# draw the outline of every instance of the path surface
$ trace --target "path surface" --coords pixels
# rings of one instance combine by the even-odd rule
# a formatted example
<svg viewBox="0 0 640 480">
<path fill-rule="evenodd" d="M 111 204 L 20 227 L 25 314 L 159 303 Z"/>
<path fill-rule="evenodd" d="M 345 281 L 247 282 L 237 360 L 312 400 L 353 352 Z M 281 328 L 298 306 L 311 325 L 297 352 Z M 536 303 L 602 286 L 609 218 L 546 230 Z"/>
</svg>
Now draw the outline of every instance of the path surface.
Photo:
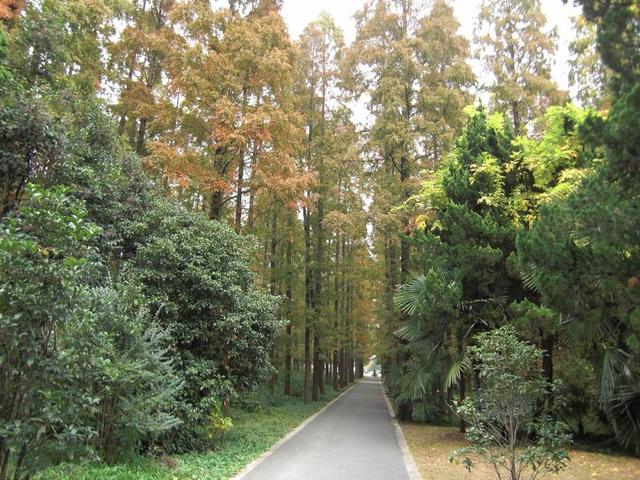
<svg viewBox="0 0 640 480">
<path fill-rule="evenodd" d="M 410 478 L 386 403 L 378 380 L 370 378 L 358 383 L 251 470 L 238 478 L 244 480 L 406 480 Z"/>
</svg>

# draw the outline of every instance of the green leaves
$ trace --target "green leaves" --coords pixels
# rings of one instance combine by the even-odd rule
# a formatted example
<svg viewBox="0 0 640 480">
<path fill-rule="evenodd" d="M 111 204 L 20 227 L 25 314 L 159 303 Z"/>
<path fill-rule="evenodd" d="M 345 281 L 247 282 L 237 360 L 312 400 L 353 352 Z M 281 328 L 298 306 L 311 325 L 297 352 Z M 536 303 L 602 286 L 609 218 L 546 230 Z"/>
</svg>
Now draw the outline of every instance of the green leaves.
<svg viewBox="0 0 640 480">
<path fill-rule="evenodd" d="M 276 314 L 279 301 L 274 297 L 261 292 L 255 287 L 251 263 L 255 245 L 252 238 L 239 236 L 227 225 L 210 220 L 203 215 L 190 213 L 172 203 L 160 201 L 132 226 L 131 238 L 135 243 L 135 255 L 124 268 L 125 277 L 141 286 L 156 324 L 170 332 L 168 344 L 175 365 L 181 373 L 182 385 L 174 408 L 184 425 L 176 435 L 164 438 L 170 448 L 192 448 L 202 442 L 197 429 L 209 422 L 211 413 L 221 400 L 254 387 L 272 372 L 269 356 L 278 324 Z"/>
<path fill-rule="evenodd" d="M 487 461 L 502 475 L 514 480 L 525 478 L 525 471 L 530 470 L 541 476 L 547 473 L 556 473 L 565 468 L 568 458 L 567 448 L 571 439 L 565 424 L 553 420 L 544 409 L 548 386 L 538 367 L 543 352 L 532 345 L 518 340 L 513 327 L 507 326 L 475 336 L 477 345 L 468 348 L 469 357 L 475 366 L 481 383 L 475 394 L 456 406 L 456 413 L 470 424 L 466 435 L 471 445 L 452 453 L 452 460 L 461 457 L 469 470 L 473 469 L 473 460 Z"/>
<path fill-rule="evenodd" d="M 455 385 L 462 377 L 463 373 L 470 371 L 472 367 L 471 359 L 466 353 L 462 353 L 455 357 L 454 356 L 453 362 L 450 367 L 446 375 L 444 383 L 444 388 L 448 389 Z"/>
</svg>

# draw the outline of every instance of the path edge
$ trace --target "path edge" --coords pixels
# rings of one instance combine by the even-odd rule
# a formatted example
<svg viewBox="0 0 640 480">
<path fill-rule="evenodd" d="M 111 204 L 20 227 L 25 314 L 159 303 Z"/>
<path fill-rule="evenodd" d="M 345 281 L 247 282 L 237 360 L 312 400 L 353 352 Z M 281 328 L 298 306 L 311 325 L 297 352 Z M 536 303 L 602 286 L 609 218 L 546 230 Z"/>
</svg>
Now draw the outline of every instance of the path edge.
<svg viewBox="0 0 640 480">
<path fill-rule="evenodd" d="M 381 381 L 380 380 L 380 385 L 391 419 L 394 429 L 397 441 L 399 445 L 408 475 L 410 480 L 423 480 L 416 465 L 405 438 L 404 433 L 398 421 L 394 410 Z"/>
<path fill-rule="evenodd" d="M 313 414 L 273 445 L 245 467 L 234 476 L 229 479 L 232 480 L 241 480 L 252 471 L 260 464 L 274 453 L 301 430 L 305 427 L 348 392 L 356 385 L 359 383 L 359 379 L 351 385 L 345 390 L 319 410 Z"/>
</svg>

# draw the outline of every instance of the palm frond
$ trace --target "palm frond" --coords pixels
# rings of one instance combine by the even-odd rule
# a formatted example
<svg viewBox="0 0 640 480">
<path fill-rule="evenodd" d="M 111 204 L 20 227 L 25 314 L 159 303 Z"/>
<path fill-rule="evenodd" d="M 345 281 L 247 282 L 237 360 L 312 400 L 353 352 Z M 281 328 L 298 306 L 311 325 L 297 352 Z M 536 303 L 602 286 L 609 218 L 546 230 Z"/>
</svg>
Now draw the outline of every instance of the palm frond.
<svg viewBox="0 0 640 480">
<path fill-rule="evenodd" d="M 418 275 L 398 289 L 394 297 L 394 303 L 402 312 L 409 316 L 413 316 L 419 313 L 422 305 L 426 300 L 426 286 L 427 280 L 425 275 Z"/>
<path fill-rule="evenodd" d="M 444 387 L 445 389 L 449 389 L 459 381 L 465 371 L 470 371 L 472 367 L 471 361 L 469 357 L 464 352 L 458 355 L 450 366 L 445 378 Z"/>
<path fill-rule="evenodd" d="M 534 263 L 530 262 L 527 266 L 525 270 L 521 270 L 520 275 L 523 282 L 526 288 L 537 293 L 541 293 L 539 275 L 538 268 Z"/>
<path fill-rule="evenodd" d="M 394 335 L 399 339 L 403 341 L 409 342 L 413 342 L 418 341 L 422 337 L 422 333 L 420 328 L 416 321 L 408 321 L 403 324 L 394 331 Z"/>
</svg>

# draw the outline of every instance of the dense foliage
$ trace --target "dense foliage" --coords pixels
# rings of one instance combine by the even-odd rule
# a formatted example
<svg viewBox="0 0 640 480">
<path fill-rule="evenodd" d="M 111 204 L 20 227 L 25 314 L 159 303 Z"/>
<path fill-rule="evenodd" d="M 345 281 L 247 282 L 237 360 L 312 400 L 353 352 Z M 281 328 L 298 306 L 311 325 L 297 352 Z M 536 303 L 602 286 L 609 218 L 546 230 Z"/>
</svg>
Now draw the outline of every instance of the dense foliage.
<svg viewBox="0 0 640 480">
<path fill-rule="evenodd" d="M 597 33 L 599 50 L 610 81 L 609 91 L 599 93 L 599 98 L 611 97 L 611 110 L 602 114 L 572 106 L 550 106 L 521 136 L 514 136 L 509 121 L 499 113 L 488 115 L 482 110 L 469 111 L 470 117 L 449 157 L 435 170 L 430 171 L 415 201 L 419 230 L 413 233 L 418 268 L 415 276 L 398 290 L 395 302 L 409 318 L 395 334 L 406 342 L 410 357 L 387 378 L 398 402 L 412 405 L 414 418 L 432 420 L 446 416 L 449 397 L 456 390 L 461 401 L 470 396 L 478 402 L 488 385 L 472 373 L 486 362 L 472 354 L 485 334 L 505 324 L 515 327 L 518 336 L 538 345 L 544 351 L 539 364 L 547 384 L 547 401 L 556 403 L 553 414 L 567 422 L 577 436 L 613 435 L 621 446 L 640 453 L 637 328 L 637 243 L 634 232 L 638 231 L 637 140 L 631 132 L 639 126 L 637 61 L 631 52 L 622 62 L 621 52 L 638 40 L 638 10 L 625 3 L 584 2 L 586 18 Z M 566 401 L 557 401 L 560 390 Z"/>
<path fill-rule="evenodd" d="M 141 287 L 155 324 L 168 332 L 173 365 L 181 374 L 182 381 L 174 411 L 183 420 L 183 436 L 191 434 L 194 440 L 178 440 L 179 448 L 189 448 L 198 437 L 194 427 L 206 425 L 216 406 L 241 392 L 253 389 L 272 372 L 268 354 L 275 337 L 277 298 L 253 289 L 254 275 L 249 267 L 255 244 L 250 237 L 240 237 L 228 226 L 210 220 L 203 215 L 190 213 L 170 203 L 162 202 L 129 227 L 135 253 L 124 269 L 123 276 Z"/>
<path fill-rule="evenodd" d="M 262 385 L 308 401 L 320 399 L 329 384 L 335 392 L 364 374 L 367 354 L 376 353 L 400 419 L 457 422 L 451 408 L 454 396 L 465 411 L 460 424 L 477 441 L 492 442 L 475 420 L 485 415 L 493 390 L 521 384 L 536 401 L 526 404 L 526 426 L 511 432 L 517 439 L 536 430 L 540 441 L 523 464 L 561 466 L 563 451 L 545 448 L 567 440 L 557 421 L 566 422 L 578 441 L 599 438 L 640 454 L 640 305 L 638 142 L 640 127 L 640 11 L 634 2 L 585 0 L 572 49 L 570 82 L 583 106 L 572 104 L 552 79 L 550 58 L 556 50 L 556 32 L 548 26 L 540 0 L 482 0 L 472 41 L 462 35 L 451 4 L 445 0 L 366 0 L 355 16 L 357 33 L 351 46 L 328 13 L 308 25 L 296 42 L 288 35 L 279 0 L 144 0 L 0 0 L 0 480 L 23 478 L 52 463 L 81 457 L 114 460 L 132 453 L 163 453 L 212 448 L 232 427 L 228 408 Z M 527 361 L 514 370 L 500 349 L 506 344 Z M 354 104 L 366 108 L 369 118 L 358 124 Z M 487 94 L 486 106 L 473 103 L 478 90 Z"/>
<path fill-rule="evenodd" d="M 0 334 L 1 341 L 0 478 L 23 478 L 52 463 L 82 457 L 115 459 L 148 449 L 167 451 L 209 445 L 218 438 L 211 431 L 228 424 L 221 409 L 240 393 L 253 389 L 273 372 L 269 356 L 277 329 L 276 298 L 258 290 L 251 265 L 256 247 L 252 237 L 240 237 L 226 226 L 166 201 L 118 133 L 117 126 L 91 86 L 94 63 L 76 77 L 68 75 L 71 51 L 79 47 L 82 59 L 90 62 L 91 38 L 84 22 L 97 21 L 96 4 L 73 12 L 83 20 L 68 15 L 71 5 L 45 1 L 46 15 L 37 15 L 39 6 L 31 5 L 20 22 L 2 25 L 0 99 L 0 151 L 2 171 Z M 52 30 L 61 28 L 70 21 L 69 44 L 50 43 Z M 22 48 L 7 50 L 7 38 Z"/>
</svg>

